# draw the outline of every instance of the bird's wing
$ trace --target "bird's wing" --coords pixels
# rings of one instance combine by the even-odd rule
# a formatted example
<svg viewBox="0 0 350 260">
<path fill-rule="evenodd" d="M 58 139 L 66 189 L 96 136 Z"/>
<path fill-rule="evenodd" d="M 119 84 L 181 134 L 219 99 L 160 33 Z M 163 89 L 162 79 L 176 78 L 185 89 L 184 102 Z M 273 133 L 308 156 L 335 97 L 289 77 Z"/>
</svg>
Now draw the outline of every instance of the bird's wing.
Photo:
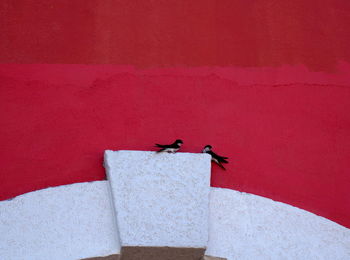
<svg viewBox="0 0 350 260">
<path fill-rule="evenodd" d="M 180 146 L 175 142 L 169 145 L 167 146 L 170 148 L 177 148 Z"/>
<path fill-rule="evenodd" d="M 209 154 L 213 157 L 215 158 L 216 154 L 214 152 L 210 151 L 206 151 L 205 153 Z"/>
<path fill-rule="evenodd" d="M 165 148 L 166 148 L 170 145 L 167 145 L 155 144 L 156 147 Z"/>
</svg>

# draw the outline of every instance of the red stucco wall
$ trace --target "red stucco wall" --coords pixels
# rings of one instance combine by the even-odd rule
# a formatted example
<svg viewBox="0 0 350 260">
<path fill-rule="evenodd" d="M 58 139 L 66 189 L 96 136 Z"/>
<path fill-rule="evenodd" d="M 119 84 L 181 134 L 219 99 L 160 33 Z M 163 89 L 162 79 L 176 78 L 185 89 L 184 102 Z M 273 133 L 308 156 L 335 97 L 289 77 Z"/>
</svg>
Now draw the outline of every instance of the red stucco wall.
<svg viewBox="0 0 350 260">
<path fill-rule="evenodd" d="M 213 167 L 212 186 L 232 188 L 265 196 L 300 207 L 329 218 L 350 227 L 349 177 L 350 131 L 350 69 L 348 1 L 273 1 L 1 1 L 0 8 L 0 74 L 1 151 L 0 200 L 29 191 L 50 186 L 104 178 L 102 155 L 104 149 L 131 149 L 150 150 L 155 142 L 167 142 L 179 137 L 185 140 L 183 151 L 200 151 L 205 144 L 211 143 L 218 153 L 231 157 L 227 172 Z M 91 65 L 67 65 L 71 63 Z"/>
</svg>

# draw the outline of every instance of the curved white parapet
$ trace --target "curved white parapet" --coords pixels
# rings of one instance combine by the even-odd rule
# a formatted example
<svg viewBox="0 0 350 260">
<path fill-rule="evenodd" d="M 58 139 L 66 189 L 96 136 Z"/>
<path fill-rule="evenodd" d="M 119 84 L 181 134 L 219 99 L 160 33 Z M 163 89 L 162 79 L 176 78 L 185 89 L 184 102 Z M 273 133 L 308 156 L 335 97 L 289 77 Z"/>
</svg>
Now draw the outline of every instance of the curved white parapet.
<svg viewBox="0 0 350 260">
<path fill-rule="evenodd" d="M 262 197 L 232 190 L 216 188 L 212 188 L 210 198 L 210 216 L 209 241 L 206 254 L 216 256 L 225 257 L 229 260 L 240 260 L 265 259 L 278 260 L 282 259 L 299 260 L 343 260 L 350 259 L 350 230 L 329 220 L 298 208 Z"/>
<path fill-rule="evenodd" d="M 274 259 L 307 260 L 350 260 L 350 230 L 322 217 L 289 205 L 258 196 L 227 189 L 209 188 L 210 159 L 207 155 L 182 153 L 172 154 L 157 154 L 150 152 L 123 151 L 115 152 L 107 151 L 105 164 L 113 187 L 113 200 L 111 195 L 110 184 L 106 181 L 80 183 L 45 189 L 25 194 L 8 201 L 0 201 L 0 259 L 13 260 L 72 260 L 116 254 L 120 253 L 119 233 L 116 225 L 118 221 L 123 246 L 182 247 L 207 247 L 206 255 L 226 258 L 230 260 Z M 210 190 L 210 207 L 208 212 L 208 196 Z M 114 206 L 117 210 L 118 217 L 116 221 Z"/>
<path fill-rule="evenodd" d="M 118 254 L 120 250 L 116 225 L 111 204 L 109 185 L 107 181 L 98 181 L 94 182 L 79 183 L 40 190 L 22 195 L 8 201 L 0 201 L 0 259 L 13 260 L 25 259 L 30 260 L 73 260 L 91 257 Z"/>
<path fill-rule="evenodd" d="M 117 214 L 118 227 L 122 246 L 183 247 L 202 248 L 206 247 L 208 239 L 208 218 L 210 183 L 210 156 L 206 154 L 182 153 L 171 154 L 140 151 L 105 151 L 105 165 L 108 178 L 111 183 L 113 197 Z"/>
</svg>

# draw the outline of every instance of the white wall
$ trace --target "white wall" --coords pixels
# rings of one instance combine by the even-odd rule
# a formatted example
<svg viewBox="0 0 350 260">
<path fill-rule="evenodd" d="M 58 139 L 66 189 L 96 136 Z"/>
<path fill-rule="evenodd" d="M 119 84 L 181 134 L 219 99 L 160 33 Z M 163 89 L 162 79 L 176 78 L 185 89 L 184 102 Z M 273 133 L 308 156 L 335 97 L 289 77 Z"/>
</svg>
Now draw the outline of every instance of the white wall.
<svg viewBox="0 0 350 260">
<path fill-rule="evenodd" d="M 206 154 L 182 153 L 171 154 L 140 151 L 105 151 L 105 162 L 108 178 L 111 183 L 113 197 L 115 205 L 120 236 L 122 246 L 161 246 L 184 247 L 206 247 L 208 239 L 208 218 L 210 183 L 210 156 Z"/>
<path fill-rule="evenodd" d="M 227 189 L 209 188 L 210 170 L 210 158 L 206 155 L 181 153 L 175 154 L 157 154 L 150 152 L 120 151 L 122 152 L 106 152 L 106 165 L 113 188 L 113 199 L 108 181 L 100 181 L 61 186 L 37 191 L 18 196 L 12 200 L 0 202 L 0 260 L 70 260 L 120 253 L 119 233 L 114 209 L 117 209 L 118 222 L 125 245 L 138 246 L 171 246 L 198 247 L 207 246 L 206 255 L 225 257 L 229 260 L 346 260 L 350 259 L 350 230 L 327 219 L 289 205 L 258 196 Z M 210 190 L 210 208 L 208 197 Z"/>
<path fill-rule="evenodd" d="M 225 257 L 229 260 L 282 260 L 345 260 L 350 259 L 350 230 L 329 220 L 311 213 L 289 205 L 258 196 L 227 189 L 212 188 L 210 198 L 210 217 L 209 240 L 208 246 L 206 254 L 209 255 Z"/>
<path fill-rule="evenodd" d="M 111 203 L 108 181 L 96 181 L 98 182 L 79 183 L 40 190 L 19 196 L 12 200 L 0 202 L 0 259 L 7 260 L 71 260 L 120 253 L 120 247 Z"/>
</svg>

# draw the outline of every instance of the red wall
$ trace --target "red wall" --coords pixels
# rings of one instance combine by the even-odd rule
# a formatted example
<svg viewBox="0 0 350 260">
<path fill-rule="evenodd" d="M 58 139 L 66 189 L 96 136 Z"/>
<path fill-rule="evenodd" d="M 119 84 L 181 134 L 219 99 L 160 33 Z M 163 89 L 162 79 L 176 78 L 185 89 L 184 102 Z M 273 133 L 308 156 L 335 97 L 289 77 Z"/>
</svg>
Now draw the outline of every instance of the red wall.
<svg viewBox="0 0 350 260">
<path fill-rule="evenodd" d="M 104 149 L 129 149 L 150 150 L 155 142 L 165 143 L 181 137 L 185 142 L 183 151 L 199 152 L 204 144 L 212 144 L 218 153 L 231 158 L 226 172 L 214 166 L 211 185 L 231 188 L 264 196 L 303 208 L 350 227 L 349 169 L 350 139 L 350 83 L 349 20 L 350 2 L 343 1 L 292 1 L 83 1 L 1 1 L 0 6 L 0 76 L 1 152 L 0 199 L 6 199 L 19 194 L 44 187 L 103 178 L 102 158 Z M 67 65 L 71 63 L 96 65 Z"/>
</svg>

